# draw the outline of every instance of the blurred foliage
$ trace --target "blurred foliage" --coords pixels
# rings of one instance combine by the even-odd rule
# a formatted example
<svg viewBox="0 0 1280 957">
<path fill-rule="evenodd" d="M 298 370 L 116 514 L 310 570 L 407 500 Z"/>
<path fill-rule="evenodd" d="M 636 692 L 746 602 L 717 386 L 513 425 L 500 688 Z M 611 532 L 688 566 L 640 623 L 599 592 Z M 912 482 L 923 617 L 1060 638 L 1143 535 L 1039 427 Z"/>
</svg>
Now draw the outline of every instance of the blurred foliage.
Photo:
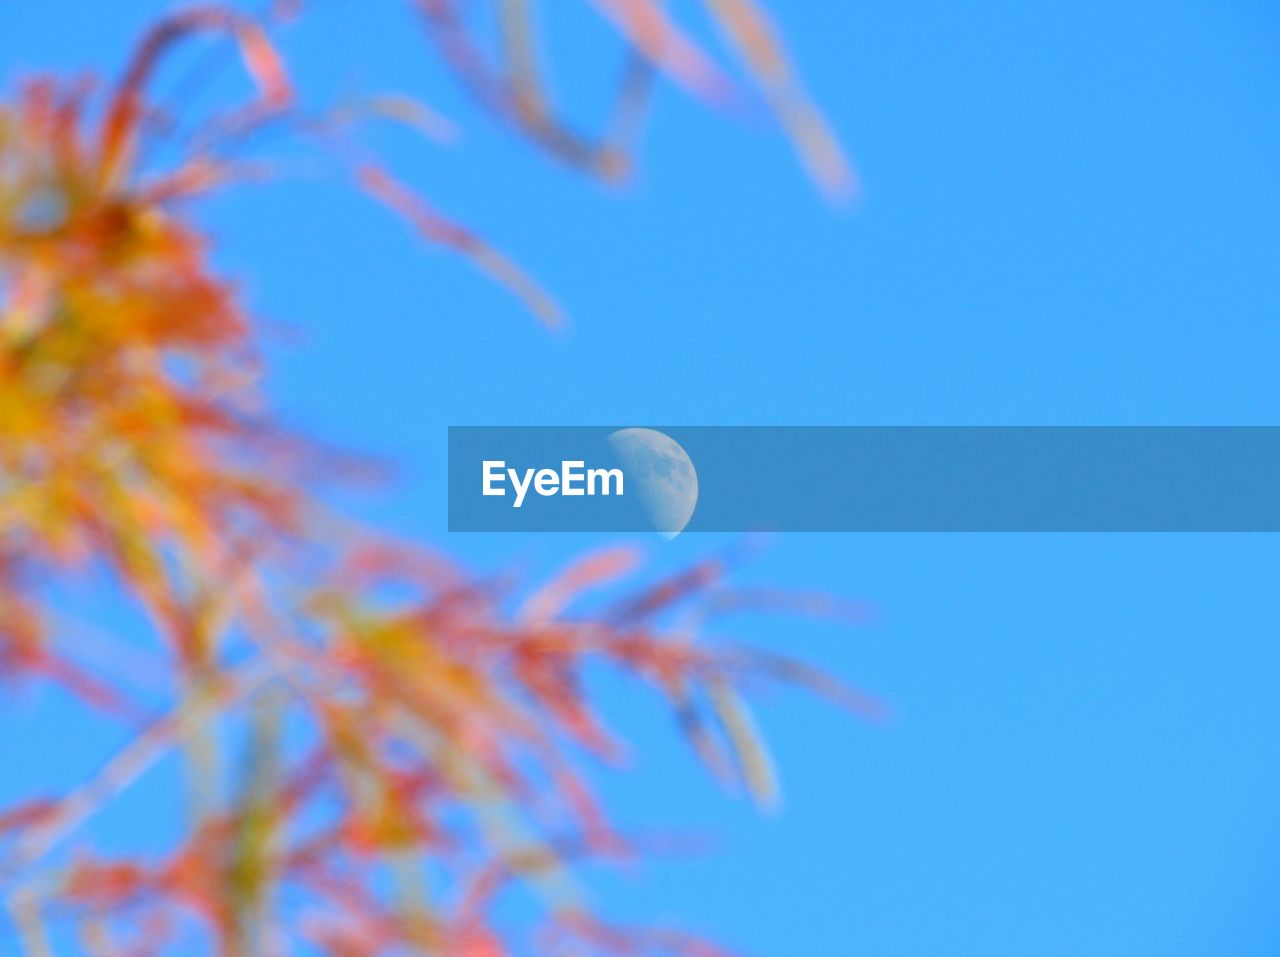
<svg viewBox="0 0 1280 957">
<path fill-rule="evenodd" d="M 214 273 L 191 211 L 202 198 L 273 170 L 244 143 L 274 126 L 337 159 L 360 187 L 515 290 L 548 323 L 559 317 L 554 303 L 508 259 L 438 213 L 350 139 L 354 111 L 439 131 L 441 120 L 412 98 L 375 96 L 316 117 L 302 113 L 269 31 L 306 10 L 277 3 L 263 21 L 216 5 L 185 9 L 155 24 L 112 87 L 36 77 L 0 108 L 0 672 L 8 684 L 54 682 L 132 732 L 127 744 L 71 792 L 42 794 L 0 813 L 0 879 L 19 935 L 29 954 L 53 953 L 48 920 L 73 927 L 83 951 L 105 955 L 289 953 L 303 940 L 326 954 L 717 953 L 711 946 L 674 932 L 612 928 L 582 902 L 574 875 L 585 861 L 621 862 L 638 851 L 597 806 L 586 775 L 592 761 L 617 762 L 624 753 L 584 691 L 584 670 L 599 663 L 638 677 L 663 695 L 694 748 L 716 775 L 768 805 L 777 796 L 772 767 L 738 688 L 750 677 L 798 683 L 863 712 L 875 706 L 833 680 L 796 663 L 701 637 L 716 614 L 758 604 L 840 616 L 849 610 L 824 599 L 750 593 L 727 585 L 728 559 L 710 559 L 668 580 L 634 586 L 639 556 L 624 547 L 588 556 L 539 589 L 472 576 L 445 558 L 332 513 L 316 489 L 348 478 L 360 465 L 281 430 L 263 401 L 256 328 L 231 281 Z M 596 0 L 631 46 L 609 135 L 595 142 L 562 126 L 540 85 L 530 2 L 498 2 L 499 61 L 450 0 L 417 0 L 415 7 L 442 55 L 486 106 L 558 157 L 599 176 L 620 176 L 655 71 L 718 103 L 736 89 L 654 0 Z M 251 103 L 206 117 L 182 142 L 181 159 L 163 170 L 143 162 L 148 144 L 175 127 L 147 92 L 155 68 L 189 34 L 225 34 L 258 91 Z M 141 689 L 90 663 L 44 585 L 103 569 L 148 615 L 161 682 Z M 848 187 L 847 170 L 760 13 L 744 0 L 714 0 L 707 5 L 741 53 L 820 184 L 835 192 Z M 186 837 L 165 855 L 110 859 L 95 855 L 86 824 L 167 753 L 182 753 L 190 778 Z M 539 915 L 514 927 L 495 918 L 501 897 L 520 887 Z M 584 595 L 601 589 L 608 597 L 582 611 Z M 128 643 L 117 643 L 104 656 L 123 659 Z"/>
</svg>

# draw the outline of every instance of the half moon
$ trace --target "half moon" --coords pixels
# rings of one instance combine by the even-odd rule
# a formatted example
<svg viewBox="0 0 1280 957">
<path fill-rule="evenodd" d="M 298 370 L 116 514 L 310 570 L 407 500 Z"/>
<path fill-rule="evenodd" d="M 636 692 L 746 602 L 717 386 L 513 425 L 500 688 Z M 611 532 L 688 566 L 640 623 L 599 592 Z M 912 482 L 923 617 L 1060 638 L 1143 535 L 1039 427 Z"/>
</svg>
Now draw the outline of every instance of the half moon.
<svg viewBox="0 0 1280 957">
<path fill-rule="evenodd" d="M 644 428 L 628 428 L 613 432 L 609 437 L 609 443 L 622 462 L 627 485 L 634 488 L 647 516 L 657 530 L 669 540 L 683 530 L 694 513 L 698 497 L 698 479 L 693 463 L 683 448 L 667 435 L 655 430 Z"/>
</svg>

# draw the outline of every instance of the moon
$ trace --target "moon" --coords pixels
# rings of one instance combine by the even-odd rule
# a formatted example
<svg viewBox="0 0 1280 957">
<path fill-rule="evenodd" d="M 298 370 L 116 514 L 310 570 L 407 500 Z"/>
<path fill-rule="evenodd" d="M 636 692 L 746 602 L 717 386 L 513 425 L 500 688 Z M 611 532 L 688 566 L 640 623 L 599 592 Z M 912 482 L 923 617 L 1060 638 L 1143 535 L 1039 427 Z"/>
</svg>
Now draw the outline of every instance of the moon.
<svg viewBox="0 0 1280 957">
<path fill-rule="evenodd" d="M 683 448 L 666 434 L 647 428 L 627 428 L 610 433 L 609 443 L 622 462 L 627 483 L 634 483 L 640 501 L 653 526 L 668 540 L 673 539 L 687 525 L 695 510 L 698 497 L 698 479 L 693 463 Z"/>
</svg>

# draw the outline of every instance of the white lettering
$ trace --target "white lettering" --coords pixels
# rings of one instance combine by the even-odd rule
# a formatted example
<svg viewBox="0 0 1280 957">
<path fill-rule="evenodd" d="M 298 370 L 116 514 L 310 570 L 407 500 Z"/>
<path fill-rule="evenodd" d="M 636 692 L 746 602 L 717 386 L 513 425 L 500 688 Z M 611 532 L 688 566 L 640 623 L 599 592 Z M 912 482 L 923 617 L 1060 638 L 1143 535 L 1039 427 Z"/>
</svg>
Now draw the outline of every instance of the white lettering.
<svg viewBox="0 0 1280 957">
<path fill-rule="evenodd" d="M 601 494 L 607 496 L 613 494 L 621 496 L 624 494 L 624 479 L 623 472 L 619 469 L 590 469 L 587 473 L 587 495 L 595 495 L 596 481 L 598 477 L 601 484 Z M 610 492 L 609 486 L 610 477 L 616 481 L 616 492 Z"/>
<path fill-rule="evenodd" d="M 482 495 L 506 497 L 508 480 L 515 493 L 512 507 L 521 508 L 531 487 L 541 497 L 560 495 L 579 497 L 585 495 L 624 495 L 624 475 L 621 469 L 587 469 L 583 460 L 563 460 L 558 471 L 552 468 L 527 468 L 523 470 L 507 468 L 504 460 L 483 460 L 482 465 Z"/>
<path fill-rule="evenodd" d="M 575 481 L 579 483 L 583 482 L 585 462 L 574 460 L 562 461 L 561 480 L 561 494 L 567 496 L 584 496 L 585 491 L 581 484 L 575 485 Z"/>
<path fill-rule="evenodd" d="M 523 483 L 522 483 L 516 470 L 511 468 L 507 470 L 511 478 L 513 486 L 516 491 L 516 497 L 512 507 L 516 508 L 520 508 L 526 495 L 534 475 L 534 469 L 530 468 L 525 470 Z"/>
<path fill-rule="evenodd" d="M 499 460 L 484 460 L 483 465 L 483 484 L 482 495 L 487 496 L 505 496 L 505 488 L 494 488 L 494 482 L 501 484 L 504 478 L 503 471 L 506 462 Z"/>
<path fill-rule="evenodd" d="M 539 495 L 546 497 L 556 494 L 559 489 L 560 475 L 555 470 L 548 468 L 538 470 L 535 479 L 535 487 Z"/>
</svg>

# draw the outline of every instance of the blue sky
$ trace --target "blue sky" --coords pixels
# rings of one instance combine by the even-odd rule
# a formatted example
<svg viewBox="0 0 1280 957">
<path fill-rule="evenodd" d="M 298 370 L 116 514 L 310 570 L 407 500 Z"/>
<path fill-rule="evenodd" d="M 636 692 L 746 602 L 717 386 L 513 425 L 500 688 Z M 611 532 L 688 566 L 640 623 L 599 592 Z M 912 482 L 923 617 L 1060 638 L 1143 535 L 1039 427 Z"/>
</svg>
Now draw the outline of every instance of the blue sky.
<svg viewBox="0 0 1280 957">
<path fill-rule="evenodd" d="M 361 504 L 370 517 L 429 537 L 479 565 L 549 569 L 595 539 L 446 536 L 443 457 L 447 424 L 1269 424 L 1280 422 L 1280 17 L 1262 0 L 845 4 L 803 0 L 778 2 L 779 19 L 815 94 L 840 130 L 863 179 L 863 198 L 844 211 L 824 206 L 772 130 L 719 117 L 665 89 L 633 185 L 614 191 L 577 179 L 477 115 L 429 57 L 398 4 L 323 3 L 284 45 L 304 85 L 319 97 L 355 86 L 413 91 L 464 123 L 465 141 L 447 151 L 394 132 L 377 137 L 394 170 L 527 264 L 570 308 L 571 333 L 549 337 L 509 297 L 453 258 L 417 244 L 397 219 L 326 182 L 289 182 L 216 204 L 208 214 L 222 260 L 264 315 L 297 328 L 302 341 L 276 352 L 272 390 L 292 423 L 403 465 L 394 493 Z M 874 603 L 877 623 L 858 632 L 776 618 L 736 622 L 736 633 L 818 662 L 889 700 L 894 720 L 868 727 L 797 695 L 771 694 L 759 706 L 784 774 L 785 807 L 768 819 L 720 796 L 682 750 L 665 714 L 608 683 L 605 710 L 641 743 L 633 774 L 602 781 L 623 821 L 688 825 L 716 838 L 715 854 L 654 863 L 600 887 L 601 900 L 624 915 L 681 922 L 756 955 L 1265 955 L 1280 951 L 1280 694 L 1275 536 L 801 536 L 783 537 L 744 573 L 750 580 L 830 590 Z M 158 3 L 13 0 L 0 7 L 0 66 L 6 78 L 40 67 L 114 69 Z M 593 117 L 616 47 L 585 6 L 552 3 L 553 81 L 578 117 Z M 56 756 L 19 745 L 32 716 L 7 712 L 3 778 L 84 766 L 75 743 Z M 676 567 L 723 542 L 689 535 L 651 548 L 658 567 Z M 126 831 L 152 821 L 125 814 L 115 825 Z"/>
</svg>

